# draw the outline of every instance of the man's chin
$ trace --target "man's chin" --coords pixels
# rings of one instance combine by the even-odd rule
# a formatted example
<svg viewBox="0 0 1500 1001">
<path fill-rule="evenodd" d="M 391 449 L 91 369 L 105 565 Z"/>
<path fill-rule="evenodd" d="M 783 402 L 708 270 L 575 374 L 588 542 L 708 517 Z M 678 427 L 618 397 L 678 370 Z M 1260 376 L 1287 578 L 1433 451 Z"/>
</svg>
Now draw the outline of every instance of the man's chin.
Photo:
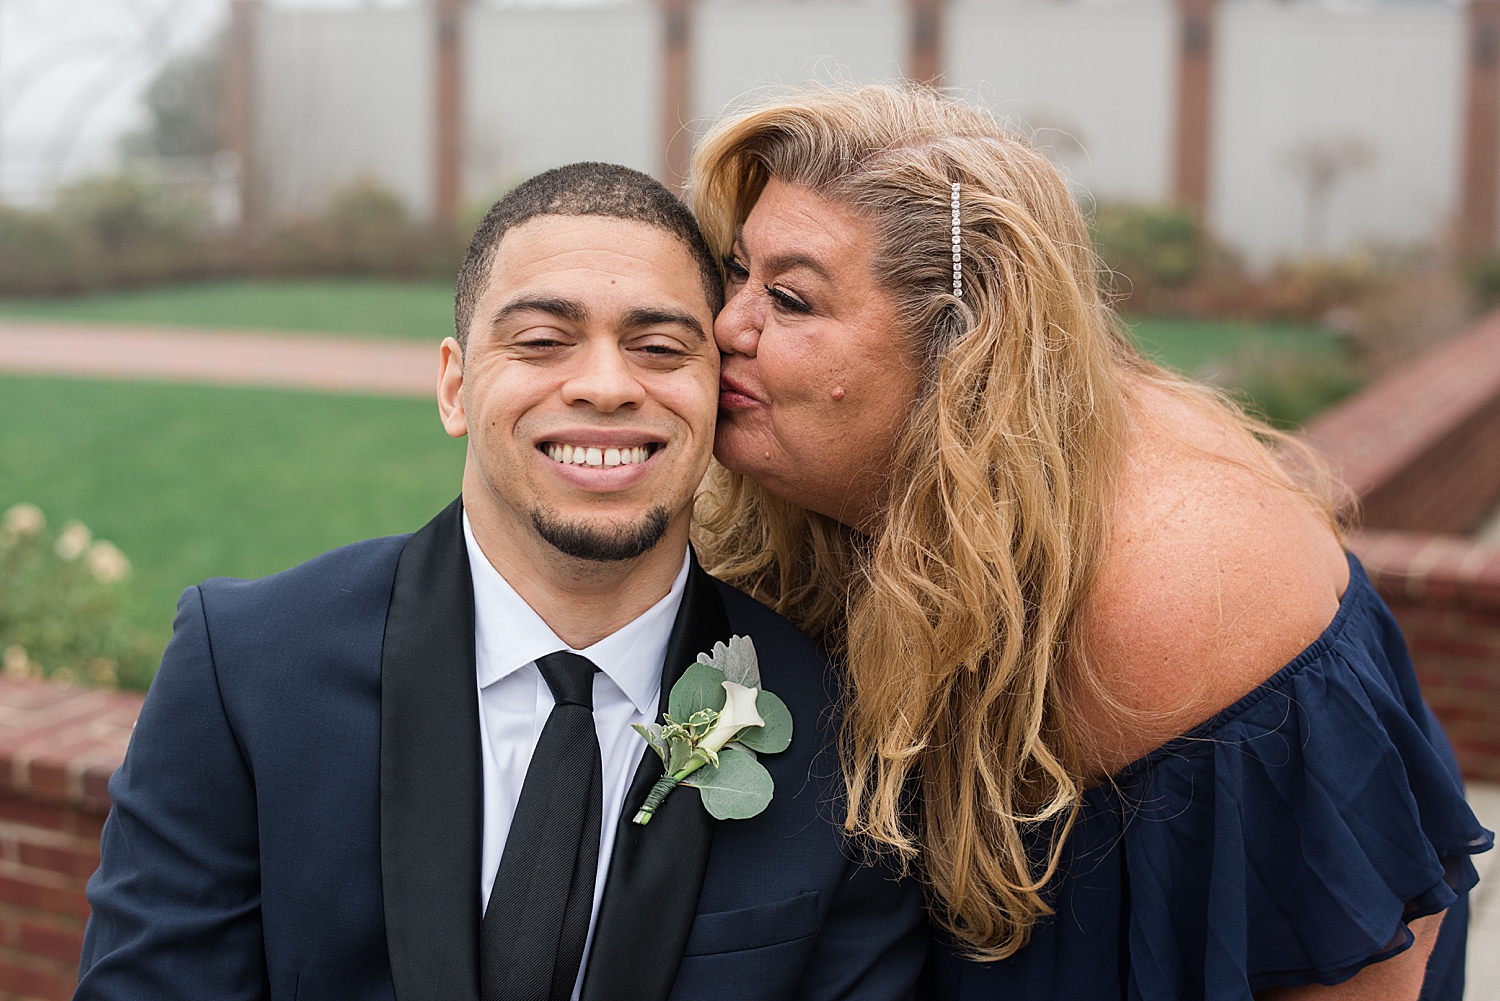
<svg viewBox="0 0 1500 1001">
<path fill-rule="evenodd" d="M 565 555 L 583 561 L 609 563 L 633 560 L 647 553 L 662 540 L 670 523 L 670 514 L 664 506 L 652 509 L 634 522 L 601 523 L 566 519 L 546 510 L 532 511 L 533 526 L 543 540 Z"/>
</svg>

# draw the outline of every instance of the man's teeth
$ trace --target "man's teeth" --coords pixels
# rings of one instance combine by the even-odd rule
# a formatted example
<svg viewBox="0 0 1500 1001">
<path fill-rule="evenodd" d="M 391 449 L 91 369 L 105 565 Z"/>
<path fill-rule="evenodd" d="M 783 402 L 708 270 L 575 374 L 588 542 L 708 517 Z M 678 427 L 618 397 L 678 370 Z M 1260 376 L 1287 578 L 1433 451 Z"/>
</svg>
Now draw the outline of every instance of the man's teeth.
<svg viewBox="0 0 1500 1001">
<path fill-rule="evenodd" d="M 550 458 L 562 464 L 573 464 L 594 467 L 610 467 L 644 462 L 652 453 L 649 446 L 625 448 L 604 448 L 583 446 L 548 444 L 546 451 Z"/>
</svg>

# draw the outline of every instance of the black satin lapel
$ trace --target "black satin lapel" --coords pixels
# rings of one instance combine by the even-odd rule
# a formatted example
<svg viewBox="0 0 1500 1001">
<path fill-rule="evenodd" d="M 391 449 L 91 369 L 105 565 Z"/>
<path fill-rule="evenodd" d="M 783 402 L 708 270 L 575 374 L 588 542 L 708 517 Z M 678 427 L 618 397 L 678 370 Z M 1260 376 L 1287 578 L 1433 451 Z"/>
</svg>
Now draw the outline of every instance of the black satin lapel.
<svg viewBox="0 0 1500 1001">
<path fill-rule="evenodd" d="M 474 638 L 474 597 L 458 500 L 408 540 L 398 562 L 385 630 L 382 666 L 380 778 L 381 865 L 387 940 L 394 989 L 397 1001 L 478 1001 L 482 784 Z"/>
<path fill-rule="evenodd" d="M 669 795 L 646 826 L 630 822 L 663 769 L 658 757 L 646 748 L 625 801 L 601 903 L 580 1001 L 664 1001 L 671 991 L 696 912 L 716 823 L 702 806 L 697 789 L 679 787 Z M 670 689 L 698 654 L 729 638 L 730 624 L 713 580 L 692 557 L 684 597 L 672 631 L 664 663 L 660 711 L 665 712 Z"/>
</svg>

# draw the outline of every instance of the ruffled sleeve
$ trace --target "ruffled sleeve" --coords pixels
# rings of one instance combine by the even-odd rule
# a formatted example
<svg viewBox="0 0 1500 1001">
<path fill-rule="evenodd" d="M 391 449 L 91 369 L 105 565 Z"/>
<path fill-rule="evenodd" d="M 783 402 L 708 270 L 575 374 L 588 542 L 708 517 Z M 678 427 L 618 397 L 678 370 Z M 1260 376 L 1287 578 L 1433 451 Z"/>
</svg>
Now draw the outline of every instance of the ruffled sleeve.
<svg viewBox="0 0 1500 1001">
<path fill-rule="evenodd" d="M 1461 985 L 1467 892 L 1478 879 L 1469 856 L 1491 848 L 1493 839 L 1468 808 L 1452 750 L 1420 694 L 1399 629 L 1353 558 L 1351 581 L 1337 616 L 1317 642 L 1255 691 L 1207 723 L 1122 771 L 1113 786 L 1094 790 L 1067 847 L 1053 915 L 1036 926 L 1031 944 L 1007 961 L 981 965 L 940 958 L 933 963 L 940 996 L 970 998 L 1250 999 L 1253 992 L 1272 987 L 1338 983 L 1410 946 L 1409 920 L 1448 910 L 1422 998 L 1447 998 L 1446 981 Z"/>
</svg>

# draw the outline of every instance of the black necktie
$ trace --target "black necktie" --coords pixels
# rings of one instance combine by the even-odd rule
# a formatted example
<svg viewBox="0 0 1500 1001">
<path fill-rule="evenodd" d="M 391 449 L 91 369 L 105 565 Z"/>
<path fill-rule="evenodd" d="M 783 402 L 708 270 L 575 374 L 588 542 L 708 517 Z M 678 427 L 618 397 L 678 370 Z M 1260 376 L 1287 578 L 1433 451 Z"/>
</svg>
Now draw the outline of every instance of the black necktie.
<svg viewBox="0 0 1500 1001">
<path fill-rule="evenodd" d="M 592 687 L 595 664 L 566 650 L 540 658 L 536 663 L 555 700 L 528 768 L 480 931 L 481 998 L 485 1001 L 569 1001 L 584 953 L 593 900 L 602 820 L 602 761 L 593 718 Z"/>
</svg>

